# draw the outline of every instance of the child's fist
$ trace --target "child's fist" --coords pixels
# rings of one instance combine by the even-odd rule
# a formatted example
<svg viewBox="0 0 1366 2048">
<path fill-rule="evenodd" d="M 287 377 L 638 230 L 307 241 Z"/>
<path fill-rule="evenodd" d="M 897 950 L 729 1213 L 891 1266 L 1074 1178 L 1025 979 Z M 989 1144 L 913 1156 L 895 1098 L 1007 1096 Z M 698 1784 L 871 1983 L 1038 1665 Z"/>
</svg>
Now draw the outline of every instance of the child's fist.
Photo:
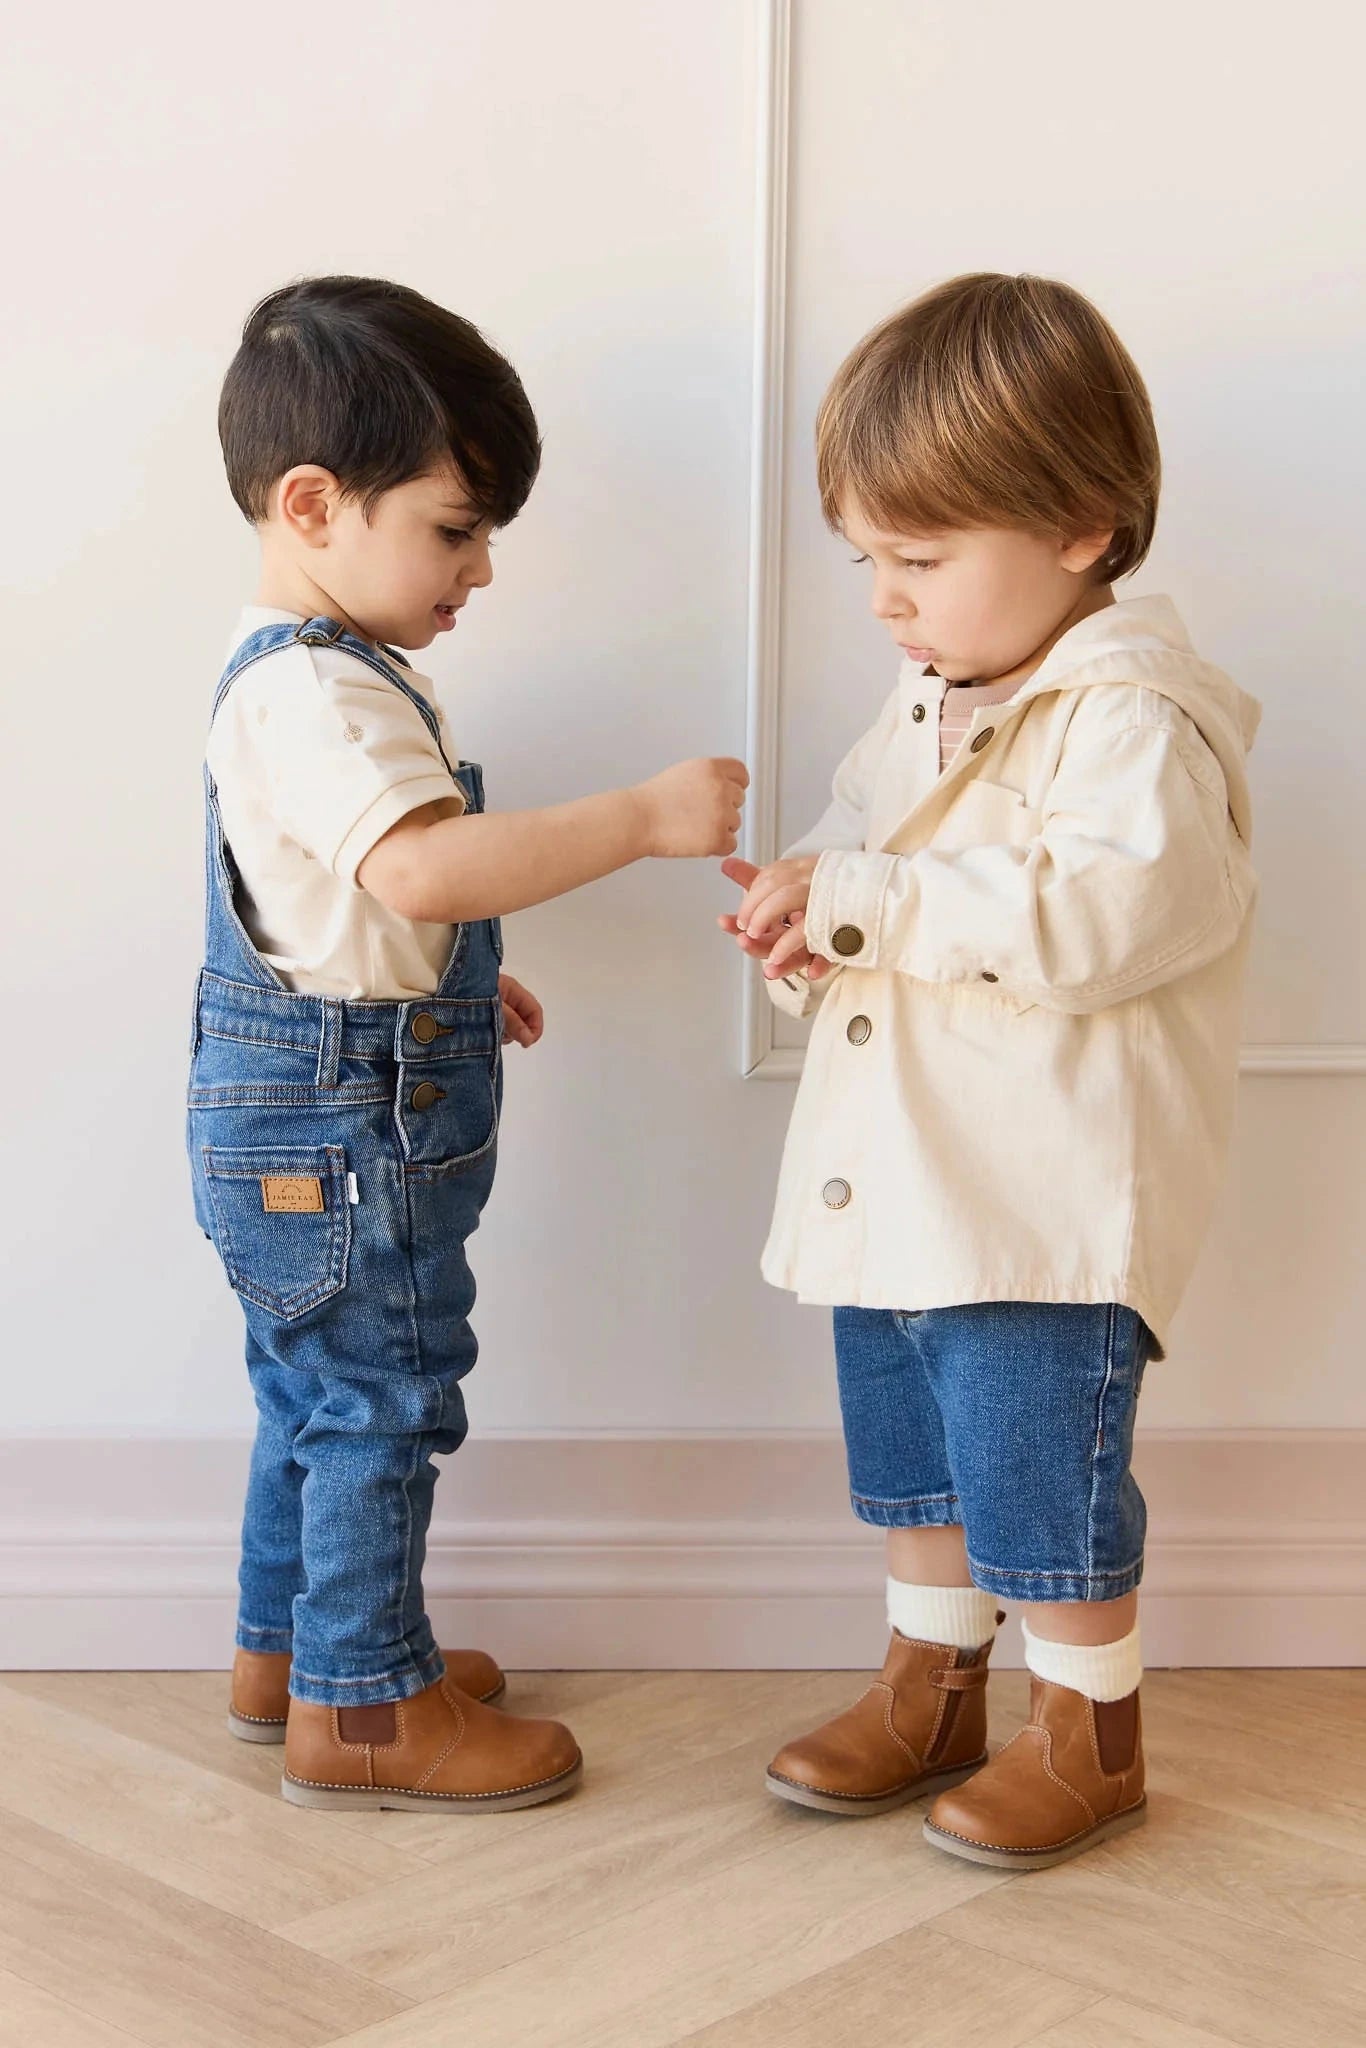
<svg viewBox="0 0 1366 2048">
<path fill-rule="evenodd" d="M 534 995 L 512 976 L 504 973 L 499 975 L 499 990 L 503 1011 L 503 1042 L 529 1047 L 538 1043 L 544 1031 L 544 1013 L 541 1005 Z"/>
<path fill-rule="evenodd" d="M 638 787 L 636 794 L 642 805 L 647 853 L 654 857 L 702 857 L 733 854 L 738 842 L 741 810 L 750 778 L 743 763 L 732 758 L 693 760 L 677 764 Z"/>
</svg>

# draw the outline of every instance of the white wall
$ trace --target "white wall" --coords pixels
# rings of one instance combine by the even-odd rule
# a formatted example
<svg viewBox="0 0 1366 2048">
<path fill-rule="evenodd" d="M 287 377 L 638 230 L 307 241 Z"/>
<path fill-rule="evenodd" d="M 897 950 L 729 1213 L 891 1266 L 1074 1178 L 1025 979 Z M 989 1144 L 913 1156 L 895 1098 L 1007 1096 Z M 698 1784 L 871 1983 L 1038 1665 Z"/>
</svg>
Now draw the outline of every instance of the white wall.
<svg viewBox="0 0 1366 2048">
<path fill-rule="evenodd" d="M 226 634 L 253 581 L 253 546 L 223 487 L 213 424 L 217 386 L 251 301 L 290 275 L 338 268 L 395 275 L 477 319 L 521 367 L 547 438 L 543 481 L 497 554 L 497 581 L 432 657 L 462 750 L 485 762 L 495 803 L 532 804 L 645 774 L 674 756 L 743 747 L 758 2 L 488 6 L 421 0 L 388 15 L 342 0 L 326 16 L 245 0 L 216 20 L 156 1 L 126 14 L 31 14 L 9 48 L 0 123 L 11 231 L 5 349 L 5 944 L 4 1433 L 236 1437 L 251 1427 L 236 1308 L 191 1218 L 181 1137 L 188 1003 L 200 942 L 200 742 Z M 1266 894 L 1249 1037 L 1296 1047 L 1366 1042 L 1362 886 L 1358 399 L 1347 369 L 1362 302 L 1354 274 L 1356 12 L 1342 0 L 1309 0 L 1294 13 L 1149 0 L 1139 18 L 1067 0 L 1023 10 L 1005 0 L 796 0 L 779 818 L 795 832 L 893 676 L 856 572 L 818 524 L 808 442 L 818 391 L 849 343 L 894 302 L 961 268 L 1024 267 L 1070 277 L 1110 313 L 1152 381 L 1169 478 L 1158 550 L 1135 588 L 1172 590 L 1205 648 L 1267 702 L 1256 773 Z M 738 1078 L 740 968 L 710 923 L 732 894 L 713 871 L 644 867 L 509 923 L 509 963 L 547 1002 L 545 1045 L 511 1057 L 501 1182 L 475 1249 L 483 1359 L 467 1390 L 478 1430 L 674 1432 L 827 1429 L 835 1417 L 825 1318 L 767 1292 L 755 1272 L 791 1090 Z M 1366 1087 L 1359 1076 L 1247 1078 L 1233 1181 L 1169 1364 L 1151 1379 L 1147 1423 L 1169 1429 L 1366 1429 L 1359 1349 Z"/>
</svg>

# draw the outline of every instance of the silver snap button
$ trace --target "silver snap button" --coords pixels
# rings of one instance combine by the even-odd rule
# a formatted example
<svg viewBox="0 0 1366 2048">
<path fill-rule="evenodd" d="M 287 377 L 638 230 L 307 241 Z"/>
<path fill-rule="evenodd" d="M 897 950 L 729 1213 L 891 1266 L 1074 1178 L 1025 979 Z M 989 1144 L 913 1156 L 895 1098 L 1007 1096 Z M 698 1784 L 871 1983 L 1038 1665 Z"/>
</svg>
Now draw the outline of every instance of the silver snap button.
<svg viewBox="0 0 1366 2048">
<path fill-rule="evenodd" d="M 977 734 L 970 744 L 970 751 L 974 754 L 981 753 L 994 737 L 995 728 L 987 727 Z"/>
<path fill-rule="evenodd" d="M 835 930 L 832 936 L 831 943 L 835 952 L 842 957 L 851 957 L 857 955 L 863 948 L 866 942 L 864 933 L 857 927 L 850 925 L 843 925 Z"/>
<path fill-rule="evenodd" d="M 989 971 L 983 971 L 981 978 L 984 982 L 995 984 L 999 981 L 999 977 L 996 973 Z"/>
<path fill-rule="evenodd" d="M 916 703 L 912 710 L 912 718 L 915 723 L 923 723 L 927 715 L 926 706 L 922 703 Z"/>
<path fill-rule="evenodd" d="M 852 1197 L 852 1189 L 847 1181 L 838 1178 L 829 1180 L 823 1187 L 822 1198 L 826 1206 L 835 1210 L 842 1209 L 849 1204 Z"/>
<path fill-rule="evenodd" d="M 872 1022 L 867 1016 L 859 1015 L 851 1019 L 846 1030 L 846 1035 L 850 1043 L 855 1046 L 860 1046 L 866 1043 L 872 1034 Z"/>
</svg>

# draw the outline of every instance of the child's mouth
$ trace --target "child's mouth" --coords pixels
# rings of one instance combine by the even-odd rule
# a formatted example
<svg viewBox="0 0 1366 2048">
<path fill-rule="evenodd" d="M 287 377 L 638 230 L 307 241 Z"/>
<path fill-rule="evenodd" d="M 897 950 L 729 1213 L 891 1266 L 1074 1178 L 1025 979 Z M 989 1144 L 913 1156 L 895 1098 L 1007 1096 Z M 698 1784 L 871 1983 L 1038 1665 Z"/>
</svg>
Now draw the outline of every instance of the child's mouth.
<svg viewBox="0 0 1366 2048">
<path fill-rule="evenodd" d="M 438 605 L 434 607 L 439 630 L 450 630 L 455 626 L 457 617 L 457 607 L 449 605 Z"/>
</svg>

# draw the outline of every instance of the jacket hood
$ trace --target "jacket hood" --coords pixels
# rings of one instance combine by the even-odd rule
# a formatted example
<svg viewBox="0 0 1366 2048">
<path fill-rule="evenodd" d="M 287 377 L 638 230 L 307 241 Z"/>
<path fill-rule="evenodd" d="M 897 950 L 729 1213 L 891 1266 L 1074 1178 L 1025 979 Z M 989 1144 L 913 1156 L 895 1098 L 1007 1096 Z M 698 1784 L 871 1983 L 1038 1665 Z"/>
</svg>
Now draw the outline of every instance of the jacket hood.
<svg viewBox="0 0 1366 2048">
<path fill-rule="evenodd" d="M 1261 720 L 1261 705 L 1223 672 L 1196 654 L 1172 599 L 1158 595 L 1118 601 L 1087 617 L 1061 638 L 1013 702 L 1022 703 L 1046 693 L 1083 688 L 1102 683 L 1129 683 L 1152 690 L 1176 703 L 1192 720 L 1218 760 L 1226 782 L 1231 816 L 1241 839 L 1251 841 L 1251 808 L 1245 761 Z"/>
</svg>

